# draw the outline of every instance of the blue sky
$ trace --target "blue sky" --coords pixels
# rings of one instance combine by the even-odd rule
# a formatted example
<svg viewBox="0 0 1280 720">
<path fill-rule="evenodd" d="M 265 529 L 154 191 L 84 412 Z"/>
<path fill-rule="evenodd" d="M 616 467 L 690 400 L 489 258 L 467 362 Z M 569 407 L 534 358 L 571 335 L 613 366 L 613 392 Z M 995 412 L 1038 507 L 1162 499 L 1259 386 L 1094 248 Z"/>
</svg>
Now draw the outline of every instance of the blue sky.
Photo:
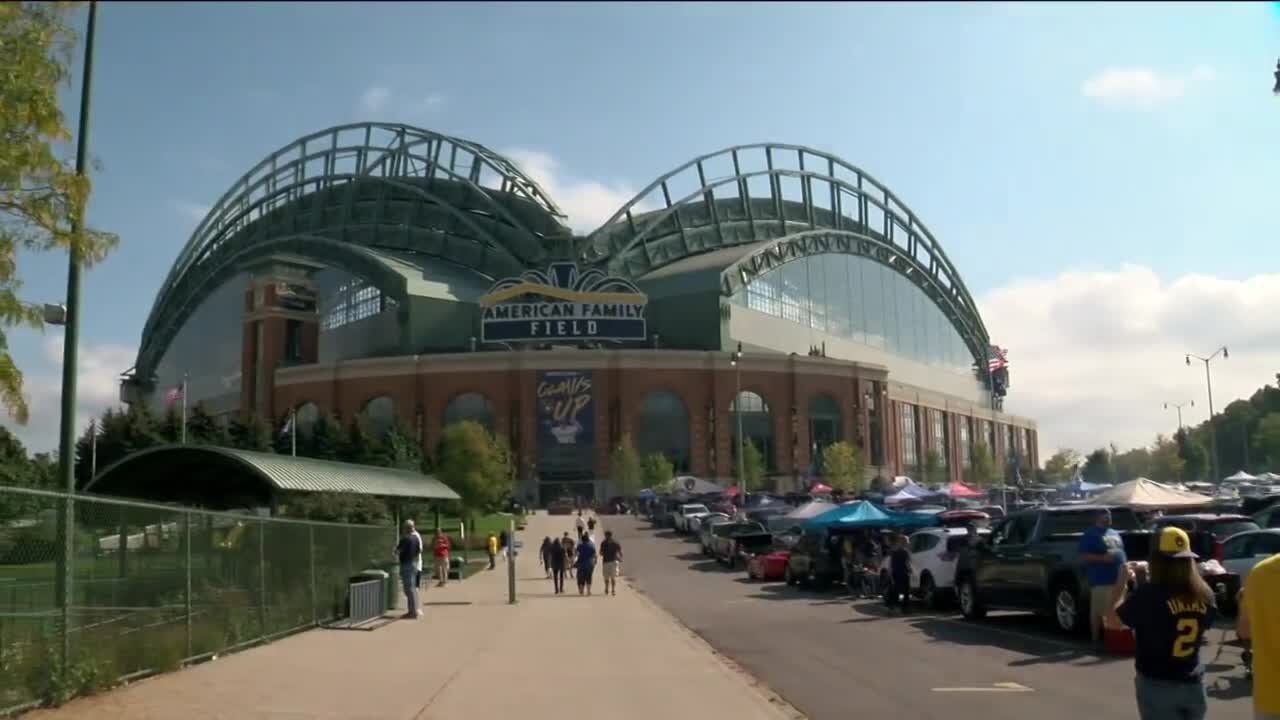
<svg viewBox="0 0 1280 720">
<path fill-rule="evenodd" d="M 1280 189 L 1280 99 L 1269 93 L 1280 44 L 1280 15 L 1272 4 L 711 4 L 701 5 L 114 3 L 100 6 L 90 148 L 102 163 L 89 218 L 123 237 L 119 252 L 85 276 L 86 413 L 109 401 L 110 378 L 126 368 L 156 290 L 199 216 L 241 173 L 276 148 L 308 132 L 356 120 L 401 121 L 472 139 L 535 164 L 582 228 L 659 175 L 695 155 L 743 142 L 778 141 L 810 145 L 844 157 L 887 183 L 928 223 L 984 306 L 995 339 L 1010 348 L 1014 374 L 1010 406 L 1040 419 L 1049 445 L 1138 444 L 1169 423 L 1154 405 L 1165 395 L 1199 396 L 1202 386 L 1181 372 L 1181 352 L 1232 342 L 1258 345 L 1256 368 L 1246 358 L 1222 371 L 1220 396 L 1246 392 L 1269 380 L 1263 348 L 1280 349 L 1278 321 L 1248 312 L 1280 279 L 1254 277 L 1280 261 L 1276 196 Z M 54 443 L 58 336 L 16 332 L 11 346 L 32 381 L 33 422 L 20 434 L 36 447 Z M 25 298 L 54 301 L 65 292 L 65 259 L 47 256 L 24 261 Z M 1120 328 L 1139 344 L 1091 343 L 1092 321 L 1114 321 L 1107 308 L 1139 302 L 1138 328 Z M 1120 380 L 1094 391 L 1085 368 L 1145 383 L 1139 392 Z M 1142 368 L 1176 354 L 1165 376 Z M 69 88 L 67 110 L 74 123 L 78 94 Z M 1225 312 L 1240 326 L 1214 327 Z"/>
</svg>

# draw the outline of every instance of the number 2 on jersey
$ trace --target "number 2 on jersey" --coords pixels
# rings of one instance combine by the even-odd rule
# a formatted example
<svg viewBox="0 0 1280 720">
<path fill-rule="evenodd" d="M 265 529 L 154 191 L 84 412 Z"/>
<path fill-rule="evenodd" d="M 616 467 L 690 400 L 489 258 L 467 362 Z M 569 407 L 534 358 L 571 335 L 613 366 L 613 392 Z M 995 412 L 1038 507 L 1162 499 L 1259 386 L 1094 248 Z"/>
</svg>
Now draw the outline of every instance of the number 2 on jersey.
<svg viewBox="0 0 1280 720">
<path fill-rule="evenodd" d="M 1172 648 L 1172 657 L 1177 658 L 1185 658 L 1193 655 L 1196 650 L 1196 644 L 1200 631 L 1200 621 L 1195 618 L 1183 618 L 1176 623 L 1176 636 Z"/>
</svg>

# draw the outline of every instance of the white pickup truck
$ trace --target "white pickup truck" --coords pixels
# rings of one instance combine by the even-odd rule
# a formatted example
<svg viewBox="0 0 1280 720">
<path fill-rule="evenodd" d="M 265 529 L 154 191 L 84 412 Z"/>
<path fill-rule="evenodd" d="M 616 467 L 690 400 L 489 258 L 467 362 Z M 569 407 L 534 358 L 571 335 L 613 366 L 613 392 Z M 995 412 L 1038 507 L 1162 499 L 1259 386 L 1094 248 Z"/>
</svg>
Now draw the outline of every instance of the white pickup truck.
<svg viewBox="0 0 1280 720">
<path fill-rule="evenodd" d="M 710 511 L 705 505 L 700 504 L 685 504 L 680 506 L 675 515 L 674 524 L 676 532 L 685 533 L 693 532 L 698 529 L 701 519 L 709 515 Z"/>
</svg>

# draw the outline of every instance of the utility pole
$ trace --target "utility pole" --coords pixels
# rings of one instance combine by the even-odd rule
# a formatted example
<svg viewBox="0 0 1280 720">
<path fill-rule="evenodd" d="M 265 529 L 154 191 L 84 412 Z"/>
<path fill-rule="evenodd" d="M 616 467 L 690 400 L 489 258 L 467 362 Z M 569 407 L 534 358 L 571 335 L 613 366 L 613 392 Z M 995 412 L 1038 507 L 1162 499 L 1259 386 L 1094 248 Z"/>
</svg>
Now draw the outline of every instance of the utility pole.
<svg viewBox="0 0 1280 720">
<path fill-rule="evenodd" d="M 736 427 L 736 452 L 738 483 L 739 492 L 747 492 L 744 459 L 744 444 L 741 399 L 741 373 L 742 345 L 739 341 L 736 350 L 730 355 L 730 361 L 735 370 L 735 380 L 736 384 L 735 395 L 733 403 Z"/>
<path fill-rule="evenodd" d="M 1220 355 L 1224 360 L 1229 358 L 1229 352 L 1227 346 L 1221 346 L 1208 357 L 1204 357 L 1189 353 L 1185 354 L 1185 362 L 1190 367 L 1192 358 L 1204 362 L 1208 401 L 1211 465 L 1214 483 L 1220 483 L 1222 479 L 1220 472 L 1216 436 L 1215 417 L 1214 413 L 1210 367 L 1211 362 Z"/>
<path fill-rule="evenodd" d="M 63 670 L 67 669 L 70 655 L 70 635 L 71 607 L 73 600 L 74 512 L 77 382 L 80 317 L 81 263 L 79 236 L 84 224 L 83 207 L 69 220 L 72 239 L 68 265 L 62 377 L 59 452 L 59 468 L 66 497 L 62 511 L 62 534 L 63 546 L 60 557 L 58 600 L 62 616 L 61 640 Z M 79 114 L 75 169 L 77 176 L 83 177 L 86 171 L 97 5 L 96 0 L 89 1 Z"/>
</svg>

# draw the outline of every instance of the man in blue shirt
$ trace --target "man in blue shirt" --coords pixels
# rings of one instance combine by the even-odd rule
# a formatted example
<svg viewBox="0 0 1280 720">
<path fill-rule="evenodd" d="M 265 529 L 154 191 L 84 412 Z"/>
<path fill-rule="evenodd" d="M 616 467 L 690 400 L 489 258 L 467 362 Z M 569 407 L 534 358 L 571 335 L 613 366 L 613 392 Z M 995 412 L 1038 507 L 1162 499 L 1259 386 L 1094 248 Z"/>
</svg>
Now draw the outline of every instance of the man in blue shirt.
<svg viewBox="0 0 1280 720">
<path fill-rule="evenodd" d="M 1090 587 L 1089 598 L 1089 608 L 1091 635 L 1095 645 L 1102 645 L 1105 619 L 1111 607 L 1111 592 L 1123 567 L 1127 560 L 1121 536 L 1111 526 L 1112 519 L 1109 509 L 1100 509 L 1095 517 L 1095 524 L 1084 532 L 1080 540 L 1079 551 L 1086 566 L 1086 576 Z"/>
<path fill-rule="evenodd" d="M 408 609 L 403 617 L 407 619 L 417 619 L 419 615 L 419 607 L 417 589 L 417 578 L 422 551 L 422 543 L 412 521 L 406 521 L 404 525 L 404 532 L 397 546 L 396 550 L 403 589 L 407 602 Z"/>
</svg>

